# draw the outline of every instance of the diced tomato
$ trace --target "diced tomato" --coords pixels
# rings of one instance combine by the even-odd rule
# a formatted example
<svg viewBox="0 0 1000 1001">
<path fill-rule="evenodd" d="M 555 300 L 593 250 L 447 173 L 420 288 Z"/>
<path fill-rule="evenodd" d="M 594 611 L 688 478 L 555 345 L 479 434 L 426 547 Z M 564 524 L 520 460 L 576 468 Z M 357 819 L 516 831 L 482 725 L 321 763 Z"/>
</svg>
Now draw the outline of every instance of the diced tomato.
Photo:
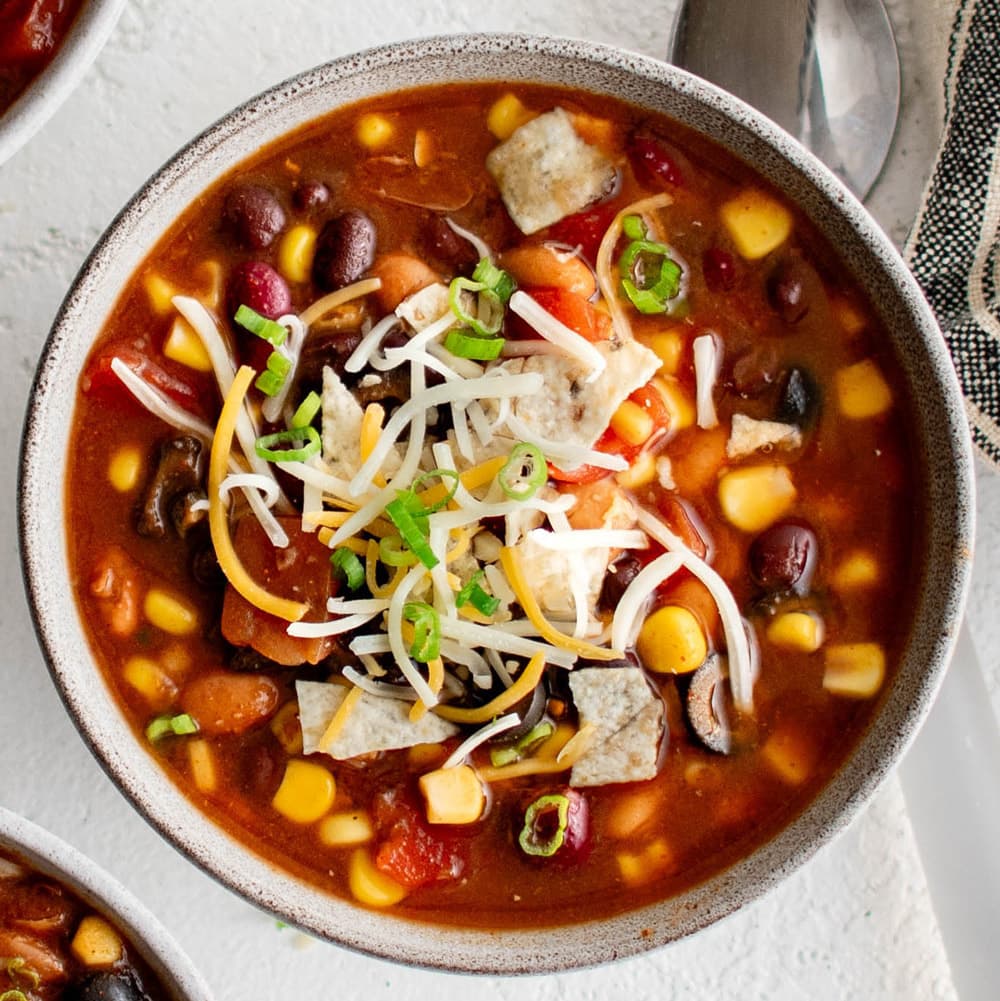
<svg viewBox="0 0 1000 1001">
<path fill-rule="evenodd" d="M 120 343 L 112 345 L 90 362 L 83 375 L 81 385 L 84 393 L 97 395 L 108 402 L 132 403 L 141 407 L 111 368 L 112 360 L 117 357 L 142 379 L 185 409 L 199 416 L 204 416 L 204 407 L 195 389 L 188 383 L 176 377 L 152 361 L 133 345 Z"/>
<path fill-rule="evenodd" d="M 278 518 L 289 539 L 289 547 L 280 550 L 274 548 L 255 516 L 246 515 L 239 522 L 234 537 L 234 546 L 239 559 L 252 579 L 277 596 L 304 602 L 310 606 L 305 621 L 322 621 L 326 619 L 326 601 L 335 588 L 329 560 L 329 551 L 314 534 L 303 532 L 298 518 Z M 286 622 L 254 606 L 229 585 L 226 590 L 221 620 L 222 633 L 229 642 L 237 646 L 250 646 L 272 661 L 289 666 L 305 663 L 317 663 L 330 653 L 337 643 L 334 638 L 296 638 L 288 635 Z"/>
<path fill-rule="evenodd" d="M 458 878 L 465 869 L 465 860 L 458 841 L 432 834 L 424 824 L 418 809 L 408 802 L 402 790 L 397 788 L 382 794 L 375 800 L 373 813 L 380 840 L 375 856 L 376 867 L 401 885 L 411 890 L 439 881 Z"/>
<path fill-rule="evenodd" d="M 654 426 L 653 438 L 659 435 L 661 431 L 669 427 L 671 419 L 662 394 L 650 383 L 634 391 L 629 397 L 629 400 L 641 407 L 652 419 Z"/>
<path fill-rule="evenodd" d="M 613 470 L 591 465 L 583 465 L 573 470 L 563 471 L 549 462 L 549 474 L 552 479 L 562 482 L 579 484 L 593 482 L 613 474 Z M 641 446 L 631 446 L 620 438 L 612 429 L 608 428 L 593 446 L 595 450 L 612 455 L 620 455 L 630 464 L 641 451 Z"/>
<path fill-rule="evenodd" d="M 579 247 L 582 254 L 591 264 L 595 263 L 600 243 L 615 217 L 617 211 L 611 204 L 601 204 L 566 217 L 549 227 L 548 234 L 549 238 L 573 247 Z"/>
<path fill-rule="evenodd" d="M 591 342 L 605 341 L 610 337 L 612 328 L 610 317 L 582 296 L 566 289 L 551 287 L 537 287 L 524 289 L 539 305 L 567 327 Z M 517 329 L 518 334 L 532 338 L 538 337 L 534 331 L 522 323 Z"/>
<path fill-rule="evenodd" d="M 704 559 L 707 553 L 708 547 L 699 527 L 697 518 L 682 500 L 672 494 L 662 494 L 657 501 L 657 506 L 668 528 L 690 549 L 700 558 Z"/>
</svg>

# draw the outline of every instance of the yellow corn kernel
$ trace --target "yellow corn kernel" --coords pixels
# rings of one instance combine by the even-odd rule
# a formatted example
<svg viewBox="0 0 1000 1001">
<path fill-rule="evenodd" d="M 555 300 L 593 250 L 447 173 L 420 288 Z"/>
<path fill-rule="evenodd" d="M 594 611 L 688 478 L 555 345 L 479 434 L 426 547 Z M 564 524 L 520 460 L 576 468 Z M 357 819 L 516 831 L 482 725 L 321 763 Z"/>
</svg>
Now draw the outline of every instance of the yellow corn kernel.
<svg viewBox="0 0 1000 1001">
<path fill-rule="evenodd" d="M 719 479 L 718 494 L 723 514 L 736 527 L 746 532 L 759 532 L 781 518 L 794 504 L 797 494 L 789 470 L 783 466 L 764 465 L 739 468 L 726 473 Z"/>
<path fill-rule="evenodd" d="M 386 144 L 392 137 L 395 131 L 393 123 L 383 115 L 378 113 L 366 113 L 359 118 L 356 128 L 356 135 L 359 142 L 368 149 L 376 149 Z"/>
<path fill-rule="evenodd" d="M 453 767 L 437 769 L 420 776 L 418 784 L 425 801 L 426 815 L 429 822 L 437 824 L 467 824 L 476 822 L 481 815 L 485 804 L 485 796 L 482 784 L 475 770 L 466 764 Z"/>
<path fill-rule="evenodd" d="M 746 189 L 722 205 L 720 209 L 721 218 L 740 255 L 746 259 L 753 260 L 764 257 L 785 242 L 791 232 L 793 221 L 791 213 L 781 204 L 772 197 L 756 189 Z"/>
<path fill-rule="evenodd" d="M 71 943 L 71 949 L 75 956 L 87 967 L 110 967 L 119 961 L 123 954 L 123 942 L 115 928 L 102 918 L 96 915 L 87 915 L 80 921 Z"/>
<path fill-rule="evenodd" d="M 657 356 L 661 360 L 660 374 L 667 375 L 675 375 L 679 368 L 685 342 L 679 332 L 675 330 L 660 331 L 647 339 L 647 345 Z"/>
<path fill-rule="evenodd" d="M 124 664 L 123 675 L 125 681 L 144 697 L 154 707 L 164 706 L 170 703 L 176 695 L 176 687 L 171 679 L 156 661 L 146 657 L 137 655 L 129 658 Z"/>
<path fill-rule="evenodd" d="M 624 794 L 618 798 L 607 818 L 604 831 L 611 837 L 618 839 L 630 838 L 653 820 L 664 807 L 663 791 L 657 786 L 646 786 Z"/>
<path fill-rule="evenodd" d="M 652 434 L 655 427 L 653 419 L 641 406 L 630 400 L 626 399 L 620 404 L 611 417 L 610 426 L 619 437 L 628 444 L 634 446 L 640 446 L 646 442 Z"/>
<path fill-rule="evenodd" d="M 528 110 L 514 94 L 507 93 L 494 102 L 487 115 L 487 128 L 498 139 L 502 141 L 507 140 L 515 130 L 536 117 L 535 113 Z"/>
<path fill-rule="evenodd" d="M 875 363 L 871 359 L 867 359 L 837 371 L 835 375 L 835 382 L 840 413 L 851 419 L 864 419 L 874 417 L 888 410 L 892 404 L 892 392 Z"/>
<path fill-rule="evenodd" d="M 696 413 L 694 401 L 677 379 L 671 376 L 662 376 L 651 379 L 651 384 L 660 394 L 670 417 L 670 431 L 676 432 L 695 425 Z"/>
<path fill-rule="evenodd" d="M 684 779 L 687 785 L 699 792 L 719 789 L 722 783 L 722 776 L 717 765 L 701 760 L 696 760 L 688 762 L 684 769 Z"/>
<path fill-rule="evenodd" d="M 143 282 L 151 305 L 155 312 L 164 316 L 170 315 L 173 311 L 172 298 L 179 293 L 175 286 L 158 273 L 150 272 L 144 277 Z"/>
<path fill-rule="evenodd" d="M 216 260 L 206 260 L 197 268 L 197 273 L 205 275 L 206 283 L 204 290 L 199 296 L 203 305 L 210 310 L 217 310 L 223 301 L 225 272 L 222 263 Z"/>
<path fill-rule="evenodd" d="M 136 487 L 143 471 L 143 460 L 141 451 L 136 447 L 131 445 L 127 445 L 119 448 L 113 455 L 109 463 L 108 472 L 108 479 L 116 491 L 123 493 L 129 492 Z"/>
<path fill-rule="evenodd" d="M 182 317 L 178 316 L 174 320 L 169 333 L 164 343 L 163 352 L 165 356 L 196 371 L 203 372 L 212 372 L 212 362 L 201 340 L 188 322 Z"/>
<path fill-rule="evenodd" d="M 355 899 L 364 904 L 374 907 L 386 907 L 394 905 L 406 897 L 407 890 L 376 867 L 367 849 L 358 847 L 351 855 L 348 875 L 349 887 Z"/>
<path fill-rule="evenodd" d="M 860 550 L 850 553 L 835 569 L 832 576 L 832 583 L 835 588 L 845 590 L 868 586 L 876 583 L 880 577 L 879 566 L 874 556 L 867 551 Z"/>
<path fill-rule="evenodd" d="M 322 820 L 318 831 L 320 840 L 326 845 L 332 847 L 344 847 L 362 845 L 373 839 L 374 832 L 371 820 L 367 812 L 363 810 L 335 812 Z"/>
<path fill-rule="evenodd" d="M 673 855 L 666 841 L 659 837 L 640 851 L 633 853 L 618 853 L 617 860 L 623 881 L 628 885 L 634 887 L 640 886 L 653 880 L 671 864 Z"/>
<path fill-rule="evenodd" d="M 280 242 L 278 252 L 278 269 L 286 279 L 294 283 L 306 283 L 310 278 L 318 233 L 315 228 L 304 223 L 293 227 L 284 234 Z"/>
<path fill-rule="evenodd" d="M 815 752 L 804 737 L 796 732 L 786 730 L 774 733 L 766 741 L 761 749 L 761 755 L 763 759 L 777 776 L 789 785 L 799 785 L 807 779 L 812 770 Z"/>
<path fill-rule="evenodd" d="M 826 649 L 823 687 L 834 694 L 854 698 L 868 698 L 875 694 L 883 683 L 885 672 L 885 652 L 879 644 L 870 642 L 833 645 Z"/>
<path fill-rule="evenodd" d="M 841 327 L 847 335 L 854 336 L 864 330 L 867 324 L 866 317 L 850 300 L 841 296 L 832 299 L 831 307 L 835 317 Z"/>
<path fill-rule="evenodd" d="M 777 647 L 808 653 L 815 652 L 822 644 L 824 632 L 822 620 L 811 612 L 793 611 L 778 615 L 769 624 L 766 631 L 767 639 Z"/>
<path fill-rule="evenodd" d="M 218 778 L 214 752 L 210 744 L 205 739 L 189 739 L 187 745 L 190 773 L 196 787 L 200 792 L 209 793 L 215 791 Z"/>
<path fill-rule="evenodd" d="M 658 475 L 657 458 L 652 452 L 642 452 L 628 469 L 616 474 L 616 480 L 623 488 L 635 490 L 652 482 Z"/>
<path fill-rule="evenodd" d="M 199 622 L 196 610 L 185 601 L 158 588 L 151 588 L 146 594 L 143 605 L 145 616 L 152 625 L 170 634 L 179 636 L 188 635 L 198 628 Z"/>
<path fill-rule="evenodd" d="M 407 759 L 409 767 L 415 771 L 425 771 L 438 766 L 445 759 L 445 753 L 439 744 L 418 744 L 410 747 L 407 751 Z"/>
<path fill-rule="evenodd" d="M 415 166 L 422 168 L 429 165 L 435 159 L 435 147 L 432 134 L 427 129 L 417 129 L 414 139 L 413 157 Z"/>
<path fill-rule="evenodd" d="M 645 667 L 658 673 L 684 674 L 697 669 L 705 660 L 708 650 L 705 634 L 697 618 L 688 608 L 676 605 L 666 605 L 659 608 L 646 618 L 640 630 L 636 644 L 637 651 Z"/>
<path fill-rule="evenodd" d="M 299 716 L 299 706 L 297 700 L 292 699 L 281 706 L 270 722 L 270 728 L 287 754 L 293 756 L 301 754 L 303 749 L 303 740 Z"/>
<path fill-rule="evenodd" d="M 300 759 L 292 759 L 287 762 L 284 776 L 272 800 L 272 806 L 285 817 L 299 824 L 311 824 L 325 815 L 332 807 L 336 794 L 336 783 L 334 777 L 328 769 L 317 763 Z"/>
</svg>

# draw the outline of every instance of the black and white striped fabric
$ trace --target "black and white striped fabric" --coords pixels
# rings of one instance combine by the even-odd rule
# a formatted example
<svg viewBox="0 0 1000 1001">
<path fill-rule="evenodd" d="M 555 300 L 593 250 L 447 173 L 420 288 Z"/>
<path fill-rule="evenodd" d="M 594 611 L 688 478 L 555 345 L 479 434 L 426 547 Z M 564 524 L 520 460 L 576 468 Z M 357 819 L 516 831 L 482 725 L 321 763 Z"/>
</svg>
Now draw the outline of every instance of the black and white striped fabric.
<svg viewBox="0 0 1000 1001">
<path fill-rule="evenodd" d="M 980 455 L 1000 470 L 1000 2 L 996 0 L 960 0 L 953 26 L 945 88 L 945 135 L 918 218 L 906 246 L 906 256 L 944 331 L 964 393 L 974 442 Z"/>
</svg>

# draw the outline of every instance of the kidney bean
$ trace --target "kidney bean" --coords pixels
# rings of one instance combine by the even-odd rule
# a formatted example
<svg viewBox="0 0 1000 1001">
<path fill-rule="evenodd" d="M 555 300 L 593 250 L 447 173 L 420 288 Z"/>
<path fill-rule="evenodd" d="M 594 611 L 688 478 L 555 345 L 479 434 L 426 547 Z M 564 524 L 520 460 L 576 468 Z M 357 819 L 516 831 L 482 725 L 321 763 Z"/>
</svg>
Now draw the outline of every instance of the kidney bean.
<svg viewBox="0 0 1000 1001">
<path fill-rule="evenodd" d="M 222 671 L 214 671 L 197 678 L 186 687 L 181 700 L 183 709 L 195 718 L 201 731 L 209 735 L 242 733 L 267 720 L 276 710 L 280 692 L 274 681 L 266 675 L 239 674 Z"/>
<path fill-rule="evenodd" d="M 268 189 L 257 185 L 247 184 L 232 189 L 226 197 L 223 212 L 225 222 L 240 244 L 252 250 L 260 250 L 268 247 L 285 226 L 286 218 L 285 213 L 277 197 Z"/>
<path fill-rule="evenodd" d="M 810 305 L 808 290 L 809 276 L 805 273 L 804 266 L 796 257 L 781 262 L 771 274 L 767 284 L 768 299 L 771 306 L 787 324 L 794 325 L 803 319 L 809 311 Z"/>
<path fill-rule="evenodd" d="M 284 278 L 268 263 L 257 261 L 240 263 L 231 273 L 227 292 L 227 301 L 231 316 L 235 314 L 240 305 L 245 305 L 262 315 L 273 320 L 290 312 L 292 304 L 290 290 Z"/>
<path fill-rule="evenodd" d="M 706 250 L 702 256 L 702 271 L 706 285 L 710 291 L 717 292 L 731 290 L 735 285 L 738 277 L 735 260 L 732 254 L 717 247 L 713 247 Z"/>
<path fill-rule="evenodd" d="M 648 183 L 657 181 L 675 186 L 682 186 L 684 182 L 683 174 L 677 164 L 677 160 L 670 147 L 665 141 L 647 133 L 638 132 L 632 135 L 628 144 L 627 153 L 634 172 L 641 181 Z"/>
<path fill-rule="evenodd" d="M 345 286 L 359 279 L 371 266 L 374 259 L 376 236 L 374 222 L 361 210 L 349 210 L 331 220 L 325 225 L 318 238 L 313 268 L 313 279 L 324 291 L 332 291 Z"/>
<path fill-rule="evenodd" d="M 457 234 L 448 224 L 443 215 L 431 214 L 422 232 L 425 253 L 435 262 L 444 265 L 450 272 L 461 273 L 472 269 L 478 261 L 478 254 L 471 243 Z"/>
<path fill-rule="evenodd" d="M 814 572 L 818 550 L 818 543 L 815 533 L 807 526 L 793 522 L 781 522 L 772 526 L 756 537 L 750 547 L 749 560 L 751 574 L 758 583 L 769 590 L 793 589 L 799 594 L 808 590 Z"/>
<path fill-rule="evenodd" d="M 293 191 L 293 203 L 296 209 L 306 213 L 315 211 L 326 206 L 329 202 L 331 196 L 330 191 L 326 184 L 314 179 L 307 179 L 300 182 Z"/>
</svg>

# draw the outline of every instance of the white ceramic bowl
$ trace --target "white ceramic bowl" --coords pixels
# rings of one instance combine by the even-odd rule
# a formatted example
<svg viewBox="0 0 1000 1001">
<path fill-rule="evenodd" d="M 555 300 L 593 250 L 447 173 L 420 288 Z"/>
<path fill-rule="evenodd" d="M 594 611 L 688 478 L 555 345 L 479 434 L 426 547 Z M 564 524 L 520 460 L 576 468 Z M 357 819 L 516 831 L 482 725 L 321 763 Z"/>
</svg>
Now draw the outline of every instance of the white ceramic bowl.
<svg viewBox="0 0 1000 1001">
<path fill-rule="evenodd" d="M 120 884 L 88 858 L 54 835 L 23 818 L 0 807 L 0 849 L 66 887 L 86 904 L 105 916 L 121 930 L 175 1001 L 211 1001 L 211 995 L 206 983 L 161 923 Z"/>
<path fill-rule="evenodd" d="M 32 137 L 55 112 L 79 82 L 107 40 L 127 0 L 86 0 L 54 58 L 0 118 L 0 165 Z"/>
<path fill-rule="evenodd" d="M 278 86 L 228 115 L 177 155 L 135 197 L 101 240 L 72 288 L 46 345 L 30 403 L 21 464 L 20 519 L 25 573 L 39 636 L 66 704 L 107 771 L 150 821 L 197 863 L 252 901 L 309 930 L 356 949 L 402 961 L 452 970 L 535 973 L 590 965 L 650 949 L 704 927 L 776 885 L 851 820 L 894 766 L 928 710 L 954 644 L 970 570 L 973 492 L 970 441 L 957 384 L 941 335 L 915 283 L 890 242 L 842 185 L 788 136 L 736 99 L 680 71 L 648 58 L 583 42 L 516 36 L 453 36 L 394 45 L 337 61 Z M 841 252 L 851 271 L 869 294 L 891 337 L 916 408 L 915 440 L 925 471 L 926 529 L 917 609 L 905 655 L 882 711 L 836 776 L 793 823 L 747 858 L 679 897 L 609 919 L 565 928 L 491 932 L 414 924 L 328 896 L 252 854 L 192 806 L 135 740 L 94 663 L 68 587 L 66 539 L 51 527 L 64 524 L 63 481 L 75 384 L 91 343 L 132 272 L 167 227 L 202 190 L 251 152 L 335 106 L 406 87 L 463 79 L 539 80 L 611 94 L 677 118 L 750 162 L 793 200 Z"/>
</svg>

